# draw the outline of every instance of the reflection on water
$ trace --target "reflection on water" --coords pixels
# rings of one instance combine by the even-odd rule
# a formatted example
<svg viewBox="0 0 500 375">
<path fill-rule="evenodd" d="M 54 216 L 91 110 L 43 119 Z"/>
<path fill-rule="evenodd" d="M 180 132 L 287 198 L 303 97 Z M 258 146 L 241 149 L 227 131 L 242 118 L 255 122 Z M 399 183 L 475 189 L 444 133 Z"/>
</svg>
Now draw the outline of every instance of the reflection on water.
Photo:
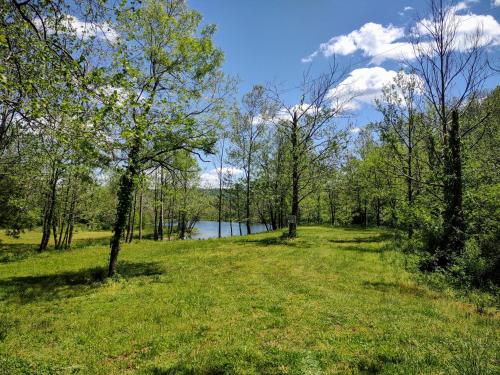
<svg viewBox="0 0 500 375">
<path fill-rule="evenodd" d="M 199 239 L 218 238 L 218 221 L 199 221 L 194 226 L 195 230 L 193 234 L 189 237 L 192 239 Z M 241 234 L 245 235 L 247 234 L 246 227 L 245 223 L 241 223 L 241 227 L 237 222 L 231 224 L 228 222 L 221 222 L 221 236 L 223 237 L 236 236 L 240 236 L 240 227 L 241 229 Z M 266 226 L 263 224 L 251 224 L 251 233 L 257 233 L 266 231 Z M 231 232 L 231 227 L 232 226 L 232 235 Z"/>
</svg>

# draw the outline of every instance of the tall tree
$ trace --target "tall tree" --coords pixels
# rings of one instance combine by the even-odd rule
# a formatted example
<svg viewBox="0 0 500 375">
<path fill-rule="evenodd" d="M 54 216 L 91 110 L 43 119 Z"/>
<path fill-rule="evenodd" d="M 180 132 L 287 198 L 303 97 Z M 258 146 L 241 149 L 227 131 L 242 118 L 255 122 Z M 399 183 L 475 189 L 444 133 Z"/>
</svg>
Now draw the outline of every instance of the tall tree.
<svg viewBox="0 0 500 375">
<path fill-rule="evenodd" d="M 212 36 L 215 31 L 214 26 L 207 26 L 200 30 L 201 15 L 188 8 L 184 0 L 150 0 L 139 3 L 126 4 L 117 11 L 117 28 L 123 41 L 114 56 L 114 64 L 116 84 L 122 91 L 122 105 L 115 109 L 122 136 L 122 157 L 124 165 L 118 193 L 118 206 L 111 246 L 108 274 L 114 273 L 119 252 L 121 239 L 139 172 L 151 163 L 157 163 L 169 169 L 167 154 L 182 149 L 192 152 L 199 150 L 210 151 L 214 141 L 210 134 L 211 120 L 202 116 L 219 107 L 223 92 L 219 70 L 223 54 L 212 44 Z"/>
<path fill-rule="evenodd" d="M 444 208 L 442 212 L 443 228 L 439 247 L 436 252 L 436 261 L 438 266 L 449 266 L 455 257 L 464 251 L 466 225 L 463 209 L 462 161 L 461 151 L 462 137 L 469 130 L 460 128 L 460 118 L 474 100 L 478 93 L 488 73 L 488 64 L 483 50 L 487 44 L 480 28 L 466 34 L 461 28 L 461 18 L 456 14 L 457 10 L 450 1 L 438 0 L 430 0 L 430 15 L 417 23 L 412 40 L 414 60 L 410 62 L 412 69 L 422 79 L 424 87 L 423 94 L 431 106 L 439 127 L 442 148 L 441 159 Z"/>
<path fill-rule="evenodd" d="M 247 234 L 251 234 L 251 183 L 254 171 L 255 161 L 255 157 L 261 145 L 266 122 L 269 112 L 269 103 L 266 98 L 264 86 L 254 86 L 251 91 L 244 96 L 242 100 L 242 109 L 236 111 L 234 118 L 232 129 L 231 139 L 233 146 L 230 156 L 236 166 L 241 167 L 244 173 L 245 187 L 245 219 Z"/>
<path fill-rule="evenodd" d="M 337 95 L 336 88 L 344 76 L 344 72 L 340 70 L 338 64 L 334 63 L 328 72 L 313 79 L 305 73 L 300 89 L 300 103 L 293 105 L 287 105 L 278 89 L 272 89 L 271 95 L 275 107 L 278 111 L 272 120 L 279 130 L 287 137 L 290 143 L 291 167 L 291 183 L 292 187 L 291 208 L 288 234 L 290 238 L 296 237 L 297 222 L 299 218 L 300 189 L 301 179 L 309 164 L 322 160 L 328 156 L 339 144 L 342 132 L 337 132 L 335 128 L 335 118 L 345 111 L 345 107 L 351 98 L 348 94 Z M 306 161 L 309 154 L 314 154 L 313 158 Z"/>
</svg>

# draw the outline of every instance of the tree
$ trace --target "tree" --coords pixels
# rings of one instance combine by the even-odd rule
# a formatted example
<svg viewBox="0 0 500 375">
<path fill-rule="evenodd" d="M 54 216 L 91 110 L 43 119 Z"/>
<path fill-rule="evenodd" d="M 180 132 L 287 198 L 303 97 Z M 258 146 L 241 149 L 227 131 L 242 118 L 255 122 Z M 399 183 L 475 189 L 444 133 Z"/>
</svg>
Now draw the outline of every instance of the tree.
<svg viewBox="0 0 500 375">
<path fill-rule="evenodd" d="M 397 160 L 395 167 L 396 173 L 406 181 L 407 189 L 408 220 L 407 229 L 408 238 L 412 239 L 414 230 L 413 207 L 416 191 L 416 183 L 422 182 L 418 174 L 419 168 L 415 165 L 419 164 L 417 150 L 426 135 L 423 131 L 423 127 L 418 125 L 423 121 L 418 111 L 421 107 L 421 82 L 419 77 L 414 74 L 409 74 L 401 70 L 390 84 L 383 89 L 382 99 L 376 101 L 378 110 L 383 114 L 384 118 L 376 127 L 382 140 L 389 145 Z"/>
<path fill-rule="evenodd" d="M 275 107 L 278 111 L 272 120 L 276 126 L 288 139 L 290 143 L 292 195 L 291 200 L 291 211 L 288 234 L 290 238 L 296 237 L 297 222 L 299 219 L 300 185 L 303 174 L 310 164 L 328 157 L 331 151 L 339 146 L 339 142 L 342 137 L 342 132 L 337 132 L 335 128 L 335 118 L 344 112 L 345 108 L 351 97 L 345 94 L 339 95 L 335 90 L 344 75 L 340 70 L 338 65 L 334 63 L 330 68 L 329 72 L 325 73 L 314 79 L 305 74 L 300 88 L 300 103 L 295 105 L 287 105 L 282 98 L 279 90 L 275 89 L 270 92 Z M 306 157 L 314 151 L 314 157 L 306 161 Z"/>
<path fill-rule="evenodd" d="M 243 108 L 235 111 L 231 137 L 233 145 L 230 156 L 235 165 L 241 167 L 244 173 L 245 187 L 245 221 L 247 230 L 247 234 L 251 234 L 251 182 L 254 172 L 255 156 L 262 144 L 262 138 L 267 118 L 269 114 L 269 103 L 266 99 L 265 90 L 264 86 L 254 86 L 252 90 L 244 96 L 242 100 Z"/>
<path fill-rule="evenodd" d="M 462 162 L 461 150 L 463 136 L 477 126 L 473 125 L 470 129 L 460 129 L 460 117 L 476 97 L 488 73 L 488 65 L 484 54 L 485 40 L 480 29 L 465 35 L 460 29 L 460 20 L 456 13 L 456 9 L 449 3 L 442 0 L 431 0 L 429 17 L 419 21 L 413 35 L 412 42 L 415 61 L 409 63 L 412 69 L 421 78 L 424 88 L 422 93 L 432 108 L 434 116 L 438 123 L 442 147 L 441 159 L 444 208 L 442 212 L 443 228 L 439 247 L 436 252 L 436 262 L 438 266 L 446 267 L 450 265 L 455 257 L 464 251 L 466 225 L 463 209 Z"/>
<path fill-rule="evenodd" d="M 122 158 L 124 165 L 118 193 L 118 203 L 108 270 L 110 276 L 114 273 L 118 256 L 122 234 L 131 205 L 133 193 L 140 172 L 154 162 L 167 169 L 171 167 L 164 156 L 177 150 L 191 151 L 202 150 L 209 152 L 214 142 L 210 130 L 212 123 L 206 113 L 217 109 L 225 92 L 221 85 L 221 76 L 218 70 L 222 60 L 222 53 L 214 47 L 211 39 L 215 29 L 212 25 L 199 30 L 201 15 L 189 9 L 183 0 L 150 0 L 137 4 L 126 4 L 117 11 L 117 27 L 123 40 L 114 56 L 115 82 L 123 92 L 120 105 L 115 109 L 122 139 Z"/>
</svg>

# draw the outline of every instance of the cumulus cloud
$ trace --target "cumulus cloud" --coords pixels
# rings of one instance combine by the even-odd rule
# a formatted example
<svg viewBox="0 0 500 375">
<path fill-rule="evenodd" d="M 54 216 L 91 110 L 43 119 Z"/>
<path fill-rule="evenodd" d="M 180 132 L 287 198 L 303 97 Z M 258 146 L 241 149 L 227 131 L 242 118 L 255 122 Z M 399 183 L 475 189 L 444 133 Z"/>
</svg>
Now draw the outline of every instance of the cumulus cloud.
<svg viewBox="0 0 500 375">
<path fill-rule="evenodd" d="M 342 35 L 331 38 L 328 42 L 320 44 L 319 49 L 301 61 L 307 62 L 310 61 L 320 53 L 326 57 L 334 55 L 349 55 L 354 53 L 359 50 L 366 56 L 373 57 L 375 63 L 380 63 L 389 58 L 397 58 L 402 51 L 396 51 L 397 48 L 406 48 L 403 43 L 396 42 L 405 36 L 404 29 L 393 25 L 385 26 L 376 23 L 370 22 L 346 35 Z"/>
<path fill-rule="evenodd" d="M 496 6 L 500 6 L 500 0 L 492 0 L 492 5 L 498 7 Z"/>
<path fill-rule="evenodd" d="M 303 62 L 310 62 L 320 54 L 327 58 L 333 55 L 350 55 L 360 51 L 365 57 L 371 57 L 371 64 L 380 65 L 387 59 L 394 60 L 412 59 L 415 55 L 413 47 L 407 40 L 407 35 L 403 27 L 398 27 L 391 24 L 387 26 L 376 23 L 370 22 L 348 34 L 333 37 L 327 42 L 320 44 L 319 48 L 310 55 L 302 59 Z M 470 0 L 467 2 L 463 1 L 456 4 L 452 9 L 453 13 L 458 24 L 456 43 L 454 47 L 457 50 L 465 50 L 470 44 L 470 37 L 478 30 L 482 33 L 481 46 L 490 45 L 495 46 L 500 45 L 500 25 L 492 15 L 478 15 L 467 11 L 469 7 Z M 432 20 L 424 19 L 412 29 L 424 38 L 429 34 L 428 28 Z"/>
<path fill-rule="evenodd" d="M 371 67 L 369 68 L 362 68 L 353 70 L 345 80 L 336 87 L 330 91 L 329 96 L 332 98 L 353 98 L 347 105 L 347 109 L 355 110 L 360 108 L 361 104 L 372 104 L 374 100 L 381 95 L 382 90 L 387 84 L 392 83 L 398 72 L 391 70 L 387 70 L 382 67 Z"/>
<path fill-rule="evenodd" d="M 214 168 L 204 172 L 200 176 L 200 183 L 202 187 L 207 188 L 215 188 L 219 186 L 219 174 L 221 170 L 220 168 Z M 224 176 L 231 175 L 234 177 L 238 177 L 243 174 L 243 170 L 238 168 L 232 167 L 225 167 L 221 169 Z"/>
</svg>

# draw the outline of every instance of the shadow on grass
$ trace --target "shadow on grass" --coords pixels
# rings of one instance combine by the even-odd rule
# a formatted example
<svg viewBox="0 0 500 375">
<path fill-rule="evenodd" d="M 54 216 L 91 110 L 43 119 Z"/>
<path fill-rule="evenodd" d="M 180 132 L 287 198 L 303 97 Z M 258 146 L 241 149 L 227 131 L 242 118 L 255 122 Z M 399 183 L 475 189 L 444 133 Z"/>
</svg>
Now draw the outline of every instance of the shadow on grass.
<svg viewBox="0 0 500 375">
<path fill-rule="evenodd" d="M 334 250 L 347 251 L 351 251 L 361 253 L 376 253 L 381 254 L 384 250 L 380 247 L 372 247 L 364 246 L 349 245 L 345 246 L 339 246 L 335 248 L 334 249 Z"/>
<path fill-rule="evenodd" d="M 198 368 L 194 368 L 186 364 L 181 363 L 168 368 L 163 368 L 155 367 L 148 370 L 145 374 L 154 375 L 193 375 L 197 374 L 212 375 L 235 374 L 233 366 L 229 364 L 216 365 L 212 367 L 203 368 L 203 369 Z"/>
<path fill-rule="evenodd" d="M 293 247 L 302 246 L 300 247 L 305 247 L 305 244 L 303 242 L 299 242 L 293 239 L 289 239 L 286 233 L 285 233 L 277 237 L 268 237 L 259 239 L 251 238 L 244 238 L 236 240 L 240 243 L 254 244 L 262 246 L 272 246 L 281 245 Z"/>
<path fill-rule="evenodd" d="M 16 243 L 12 244 L 0 242 L 0 263 L 6 263 L 18 261 L 34 255 L 39 254 L 38 249 L 40 244 L 20 243 Z M 111 236 L 106 236 L 104 237 L 100 237 L 88 239 L 81 239 L 73 240 L 72 246 L 70 248 L 62 249 L 56 249 L 52 246 L 43 252 L 61 252 L 72 249 L 79 249 L 91 246 L 109 246 L 110 242 Z"/>
<path fill-rule="evenodd" d="M 333 239 L 329 240 L 329 242 L 334 243 L 375 243 L 387 241 L 393 239 L 393 235 L 388 233 L 384 233 L 374 236 L 364 237 L 349 239 Z"/>
<path fill-rule="evenodd" d="M 416 296 L 432 296 L 432 294 L 417 285 L 409 285 L 401 283 L 394 282 L 376 281 L 364 281 L 362 286 L 369 288 L 374 289 L 378 291 L 385 292 L 395 292 L 403 294 L 411 295 Z"/>
<path fill-rule="evenodd" d="M 32 276 L 22 276 L 5 279 L 0 279 L 0 300 L 7 300 L 13 302 L 18 302 L 24 304 L 39 301 L 50 301 L 54 300 L 74 297 L 85 294 L 102 285 L 102 283 L 106 278 L 107 268 L 103 267 L 95 267 L 93 268 L 83 269 L 55 274 L 51 274 Z M 149 276 L 163 274 L 164 270 L 160 263 L 154 262 L 135 263 L 129 262 L 120 262 L 117 267 L 117 275 L 115 279 L 123 278 L 128 279 L 143 276 Z"/>
<path fill-rule="evenodd" d="M 74 240 L 72 245 L 70 249 L 75 249 L 92 246 L 109 246 L 111 238 L 111 233 L 109 236 L 99 237 L 86 239 L 82 239 Z"/>
<path fill-rule="evenodd" d="M 37 253 L 38 246 L 34 244 L 26 244 L 22 243 L 16 244 L 6 244 L 0 243 L 0 263 L 6 263 L 21 260 Z"/>
</svg>

